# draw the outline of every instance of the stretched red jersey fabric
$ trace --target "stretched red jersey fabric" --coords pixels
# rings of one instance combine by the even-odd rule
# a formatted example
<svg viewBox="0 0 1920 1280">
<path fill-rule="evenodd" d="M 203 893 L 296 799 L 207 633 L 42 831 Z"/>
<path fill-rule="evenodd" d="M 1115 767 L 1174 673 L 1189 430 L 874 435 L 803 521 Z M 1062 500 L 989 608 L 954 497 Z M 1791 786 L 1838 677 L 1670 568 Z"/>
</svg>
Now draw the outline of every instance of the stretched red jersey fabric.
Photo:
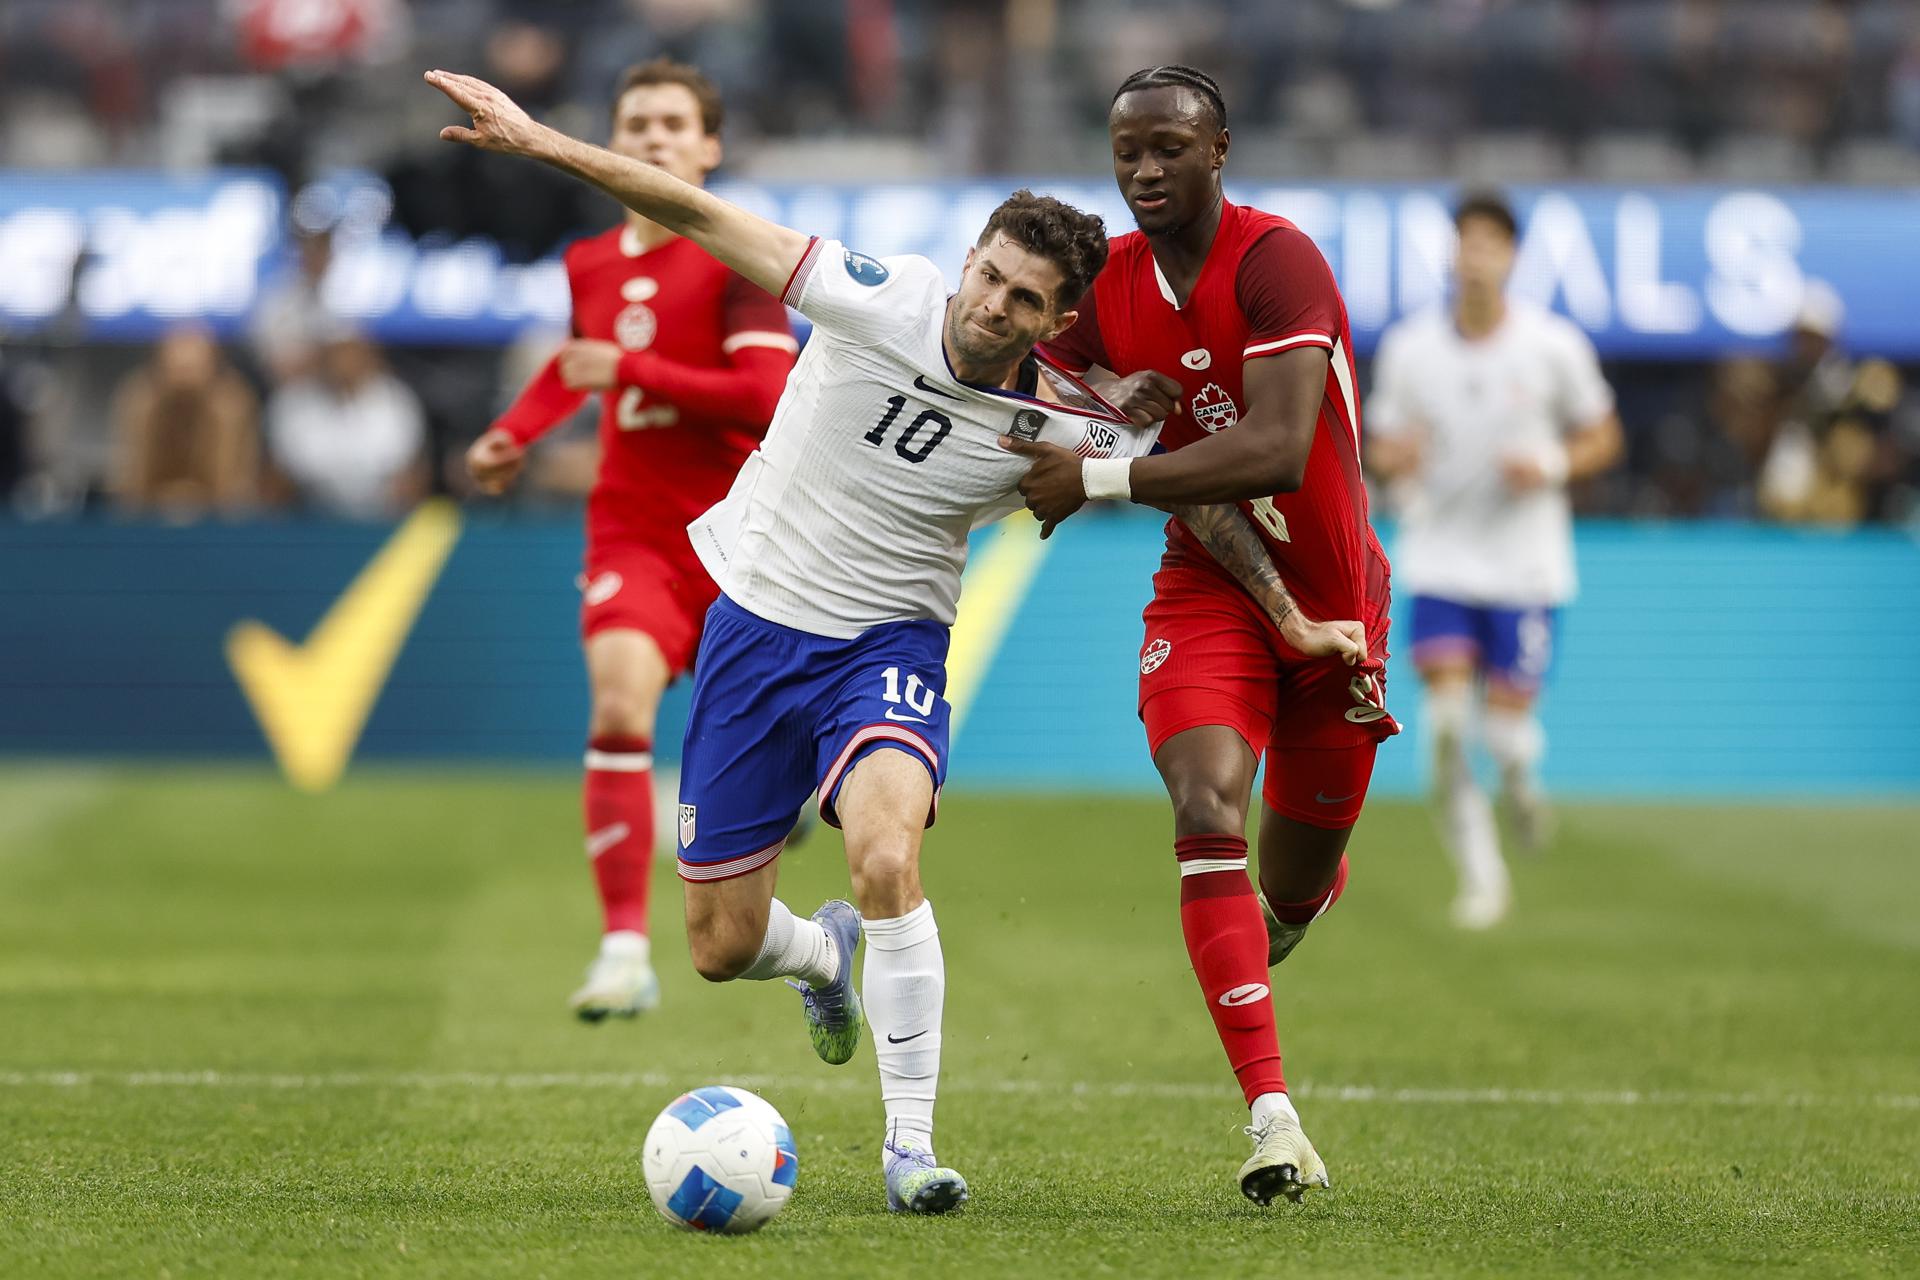
<svg viewBox="0 0 1920 1280">
<path fill-rule="evenodd" d="M 1331 365 L 1303 484 L 1298 491 L 1240 504 L 1261 536 L 1283 580 L 1311 617 L 1373 621 L 1385 612 L 1388 589 L 1387 559 L 1371 528 L 1360 462 L 1360 414 L 1351 338 L 1344 304 L 1330 270 L 1311 239 L 1282 217 L 1223 201 L 1222 222 L 1186 306 L 1177 306 L 1141 231 L 1112 239 L 1108 263 L 1079 307 L 1080 320 L 1049 347 L 1050 355 L 1075 372 L 1096 364 L 1122 375 L 1150 369 L 1170 375 L 1181 384 L 1180 408 L 1165 422 L 1160 443 L 1174 450 L 1236 423 L 1246 408 L 1242 364 L 1308 344 L 1329 349 Z M 1177 520 L 1168 525 L 1170 556 L 1210 557 Z"/>
<path fill-rule="evenodd" d="M 572 295 L 574 336 L 617 342 L 625 351 L 616 388 L 602 394 L 600 471 L 588 503 L 588 545 L 640 541 L 677 563 L 698 567 L 684 532 L 687 524 L 724 496 L 740 466 L 764 434 L 798 350 L 783 304 L 681 237 L 644 251 L 624 225 L 573 244 L 564 256 Z M 549 362 L 495 424 L 527 443 L 575 411 L 586 394 L 565 389 L 555 361 Z"/>
</svg>

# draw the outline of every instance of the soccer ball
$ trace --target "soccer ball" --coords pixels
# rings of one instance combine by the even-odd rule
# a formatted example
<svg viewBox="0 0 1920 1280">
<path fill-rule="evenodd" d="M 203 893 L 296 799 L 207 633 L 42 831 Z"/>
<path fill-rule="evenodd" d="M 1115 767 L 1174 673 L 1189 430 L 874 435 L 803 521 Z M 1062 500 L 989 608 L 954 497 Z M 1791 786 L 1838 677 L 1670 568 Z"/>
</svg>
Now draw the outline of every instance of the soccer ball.
<svg viewBox="0 0 1920 1280">
<path fill-rule="evenodd" d="M 773 1106 L 753 1093 L 727 1086 L 708 1086 L 681 1095 L 661 1112 L 646 1135 L 643 1156 L 644 1175 L 655 1207 L 671 1223 L 690 1230 L 732 1233 L 750 1232 L 765 1224 L 786 1204 L 794 1187 L 799 1163 L 789 1127 Z"/>
</svg>

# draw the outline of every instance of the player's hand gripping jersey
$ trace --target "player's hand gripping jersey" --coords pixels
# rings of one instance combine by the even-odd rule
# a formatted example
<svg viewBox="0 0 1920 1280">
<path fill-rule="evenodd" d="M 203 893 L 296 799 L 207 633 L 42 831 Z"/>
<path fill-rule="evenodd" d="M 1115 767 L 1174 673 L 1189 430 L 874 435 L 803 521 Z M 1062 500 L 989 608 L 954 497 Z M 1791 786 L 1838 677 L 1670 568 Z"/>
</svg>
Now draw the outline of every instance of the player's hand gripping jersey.
<svg viewBox="0 0 1920 1280">
<path fill-rule="evenodd" d="M 882 623 L 925 618 L 950 627 L 955 616 L 970 532 L 1021 507 L 1017 487 L 1028 461 L 998 447 L 1002 434 L 1056 443 L 1090 457 L 1135 457 L 1151 449 L 1158 430 L 1137 428 L 1075 378 L 1035 355 L 1024 364 L 1018 392 L 963 383 L 950 370 L 942 341 L 947 288 L 939 270 L 925 258 L 906 256 L 877 261 L 829 240 L 814 239 L 784 293 L 817 327 L 791 377 L 762 447 L 746 461 L 725 500 L 688 527 L 693 547 L 726 596 L 759 617 L 818 636 L 849 638 Z"/>
</svg>

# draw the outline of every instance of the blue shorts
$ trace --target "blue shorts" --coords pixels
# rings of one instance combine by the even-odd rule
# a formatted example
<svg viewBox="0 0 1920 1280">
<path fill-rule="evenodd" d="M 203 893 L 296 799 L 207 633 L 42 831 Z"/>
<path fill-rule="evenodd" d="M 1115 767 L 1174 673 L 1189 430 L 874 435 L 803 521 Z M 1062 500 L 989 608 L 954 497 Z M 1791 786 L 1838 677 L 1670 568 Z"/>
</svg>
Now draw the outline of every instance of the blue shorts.
<svg viewBox="0 0 1920 1280">
<path fill-rule="evenodd" d="M 1547 606 L 1514 609 L 1477 605 L 1417 594 L 1412 603 L 1412 655 L 1416 666 L 1445 657 L 1466 656 L 1491 678 L 1519 690 L 1538 691 L 1551 668 L 1558 610 Z"/>
<path fill-rule="evenodd" d="M 721 595 L 708 611 L 697 658 L 682 760 L 678 815 L 679 871 L 684 880 L 704 882 L 744 875 L 777 858 L 809 794 L 818 790 L 821 818 L 837 827 L 836 797 L 843 778 L 857 761 L 878 748 L 903 749 L 923 761 L 932 778 L 935 797 L 925 822 L 932 826 L 946 770 L 949 710 L 944 694 L 950 629 L 929 619 L 882 624 L 846 640 L 822 637 L 764 620 Z"/>
</svg>

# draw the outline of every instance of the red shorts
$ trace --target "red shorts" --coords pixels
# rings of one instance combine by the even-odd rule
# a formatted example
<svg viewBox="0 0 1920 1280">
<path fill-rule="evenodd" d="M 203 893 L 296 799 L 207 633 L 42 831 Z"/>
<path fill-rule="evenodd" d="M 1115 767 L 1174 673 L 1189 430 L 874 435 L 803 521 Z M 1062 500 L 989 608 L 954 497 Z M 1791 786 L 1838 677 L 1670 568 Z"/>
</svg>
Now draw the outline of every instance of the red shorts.
<svg viewBox="0 0 1920 1280">
<path fill-rule="evenodd" d="M 1385 666 L 1388 623 L 1386 600 L 1370 604 L 1367 664 L 1351 668 L 1334 658 L 1307 659 L 1290 647 L 1254 599 L 1218 566 L 1169 553 L 1154 579 L 1155 593 L 1144 612 L 1145 636 L 1141 654 L 1140 711 L 1154 753 L 1174 734 L 1207 724 L 1232 728 L 1267 762 L 1263 798 L 1277 813 L 1314 826 L 1337 830 L 1353 825 L 1363 806 L 1378 743 L 1400 730 L 1385 708 Z"/>
<path fill-rule="evenodd" d="M 583 640 L 607 629 L 631 629 L 646 633 L 657 642 L 673 675 L 687 672 L 696 654 L 707 609 L 719 595 L 718 589 L 689 549 L 684 558 L 668 558 L 649 546 L 634 542 L 588 542 L 585 570 L 577 582 L 582 593 L 581 625 Z"/>
</svg>

